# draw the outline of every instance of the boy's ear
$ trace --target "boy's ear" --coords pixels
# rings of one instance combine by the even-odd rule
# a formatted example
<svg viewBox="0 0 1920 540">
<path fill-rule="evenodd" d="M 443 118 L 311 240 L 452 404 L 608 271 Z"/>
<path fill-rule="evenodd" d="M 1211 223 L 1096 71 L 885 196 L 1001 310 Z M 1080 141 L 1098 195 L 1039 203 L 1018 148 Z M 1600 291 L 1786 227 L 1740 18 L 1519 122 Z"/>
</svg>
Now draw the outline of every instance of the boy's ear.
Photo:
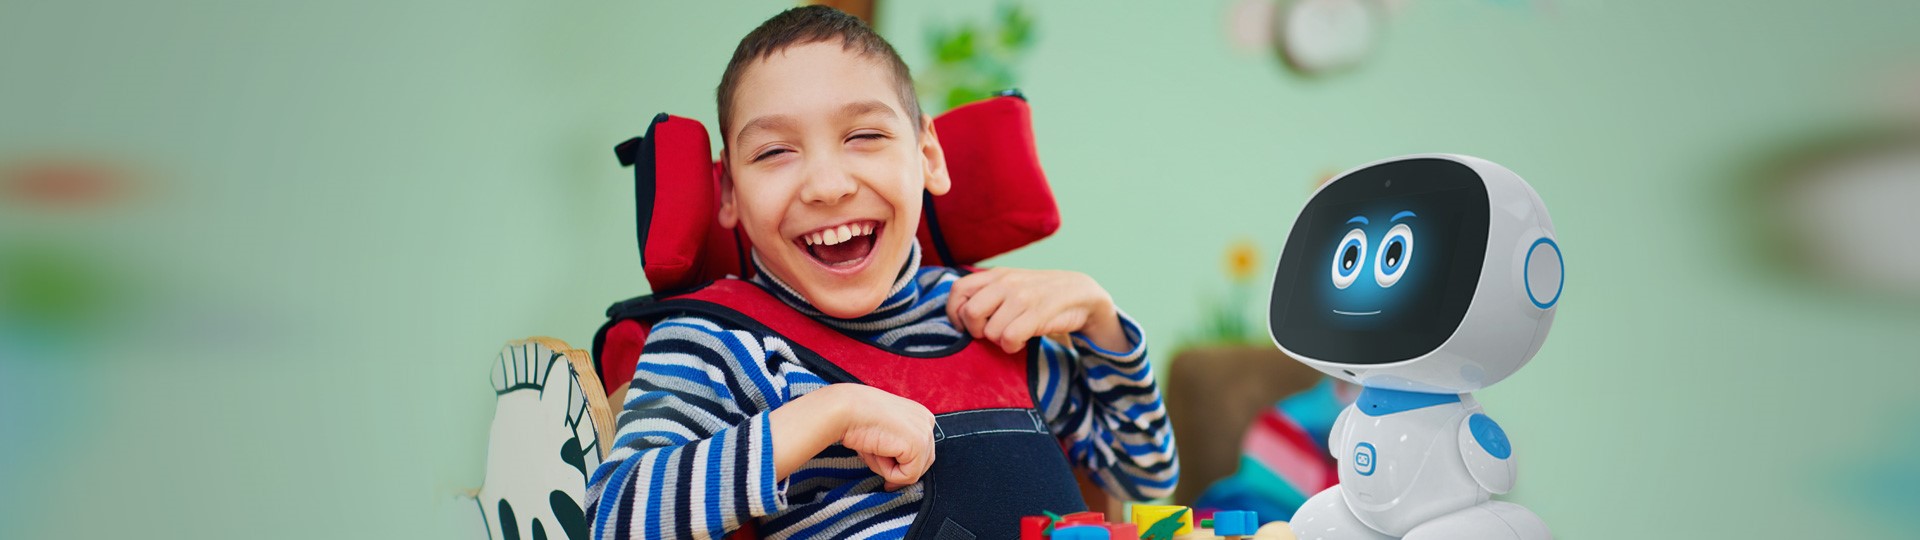
<svg viewBox="0 0 1920 540">
<path fill-rule="evenodd" d="M 728 150 L 723 147 L 721 158 L 715 165 L 718 170 L 717 175 L 720 186 L 720 193 L 718 215 L 719 222 L 724 228 L 734 229 L 738 223 L 737 207 L 735 203 L 735 191 L 729 168 L 726 166 Z"/>
<path fill-rule="evenodd" d="M 923 163 L 925 179 L 925 190 L 935 196 L 947 194 L 951 187 L 951 180 L 945 159 L 944 153 L 935 130 L 933 118 L 923 114 L 920 142 L 920 149 L 923 155 Z"/>
</svg>

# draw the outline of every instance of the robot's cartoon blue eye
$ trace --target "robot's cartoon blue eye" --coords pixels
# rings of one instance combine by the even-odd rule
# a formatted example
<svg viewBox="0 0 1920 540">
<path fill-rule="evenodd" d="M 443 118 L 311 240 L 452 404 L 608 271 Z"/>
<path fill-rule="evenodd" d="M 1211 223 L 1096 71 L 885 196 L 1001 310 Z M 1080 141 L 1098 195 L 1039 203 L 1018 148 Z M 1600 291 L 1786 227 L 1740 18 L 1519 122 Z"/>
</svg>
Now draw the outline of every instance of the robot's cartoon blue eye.
<svg viewBox="0 0 1920 540">
<path fill-rule="evenodd" d="M 1387 232 L 1382 241 L 1375 265 L 1375 281 L 1382 287 L 1389 287 L 1397 283 L 1403 275 L 1413 253 L 1414 241 L 1411 229 L 1406 223 L 1396 225 Z"/>
<path fill-rule="evenodd" d="M 1344 289 L 1351 285 L 1357 278 L 1365 262 L 1365 258 L 1368 252 L 1367 240 L 1364 231 L 1357 228 L 1351 230 L 1340 240 L 1332 261 L 1331 270 L 1332 281 L 1337 288 Z"/>
</svg>

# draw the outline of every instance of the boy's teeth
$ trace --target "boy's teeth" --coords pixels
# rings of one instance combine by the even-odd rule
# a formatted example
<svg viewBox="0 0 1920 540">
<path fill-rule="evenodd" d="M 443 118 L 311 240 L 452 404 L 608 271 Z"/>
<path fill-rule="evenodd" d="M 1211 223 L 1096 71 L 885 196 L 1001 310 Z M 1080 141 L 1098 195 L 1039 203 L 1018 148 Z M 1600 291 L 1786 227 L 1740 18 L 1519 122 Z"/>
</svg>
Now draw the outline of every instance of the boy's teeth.
<svg viewBox="0 0 1920 540">
<path fill-rule="evenodd" d="M 803 236 L 803 240 L 808 246 L 819 245 L 836 245 L 847 241 L 856 236 L 869 235 L 875 231 L 875 224 L 871 223 L 843 225 L 814 232 Z"/>
</svg>

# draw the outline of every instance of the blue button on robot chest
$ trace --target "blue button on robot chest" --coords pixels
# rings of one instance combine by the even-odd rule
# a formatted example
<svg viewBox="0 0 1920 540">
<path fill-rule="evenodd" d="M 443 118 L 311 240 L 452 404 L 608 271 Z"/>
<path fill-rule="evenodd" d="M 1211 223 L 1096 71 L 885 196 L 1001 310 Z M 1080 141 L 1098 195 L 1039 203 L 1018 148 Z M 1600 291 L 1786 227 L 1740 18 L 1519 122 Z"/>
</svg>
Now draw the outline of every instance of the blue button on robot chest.
<svg viewBox="0 0 1920 540">
<path fill-rule="evenodd" d="M 1354 456 L 1352 461 L 1355 472 L 1363 476 L 1371 476 L 1375 471 L 1378 459 L 1377 450 L 1371 443 L 1361 442 L 1356 446 Z"/>
</svg>

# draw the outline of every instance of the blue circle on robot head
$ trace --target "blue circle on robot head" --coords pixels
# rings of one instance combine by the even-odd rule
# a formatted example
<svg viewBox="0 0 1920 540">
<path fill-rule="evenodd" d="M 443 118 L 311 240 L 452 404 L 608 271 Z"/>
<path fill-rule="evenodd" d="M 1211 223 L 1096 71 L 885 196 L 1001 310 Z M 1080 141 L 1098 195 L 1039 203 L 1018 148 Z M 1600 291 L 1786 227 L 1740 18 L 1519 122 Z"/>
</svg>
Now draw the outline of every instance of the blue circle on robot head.
<svg viewBox="0 0 1920 540">
<path fill-rule="evenodd" d="M 1550 309 L 1556 304 L 1564 288 L 1564 258 L 1555 241 L 1550 238 L 1543 237 L 1536 240 L 1530 245 L 1524 258 L 1521 279 L 1531 302 L 1540 309 Z M 1547 268 L 1543 268 L 1541 288 L 1536 290 L 1534 280 L 1534 260 L 1536 252 L 1553 255 L 1550 260 L 1543 258 L 1543 262 Z M 1546 287 L 1549 283 L 1552 289 L 1550 296 L 1542 296 L 1547 294 Z M 1548 248 L 1545 252 L 1539 252 L 1542 247 Z"/>
<path fill-rule="evenodd" d="M 1376 469 L 1378 457 L 1376 448 L 1369 443 L 1361 442 L 1356 447 L 1353 459 L 1354 467 L 1355 472 L 1363 476 L 1371 476 Z"/>
</svg>

